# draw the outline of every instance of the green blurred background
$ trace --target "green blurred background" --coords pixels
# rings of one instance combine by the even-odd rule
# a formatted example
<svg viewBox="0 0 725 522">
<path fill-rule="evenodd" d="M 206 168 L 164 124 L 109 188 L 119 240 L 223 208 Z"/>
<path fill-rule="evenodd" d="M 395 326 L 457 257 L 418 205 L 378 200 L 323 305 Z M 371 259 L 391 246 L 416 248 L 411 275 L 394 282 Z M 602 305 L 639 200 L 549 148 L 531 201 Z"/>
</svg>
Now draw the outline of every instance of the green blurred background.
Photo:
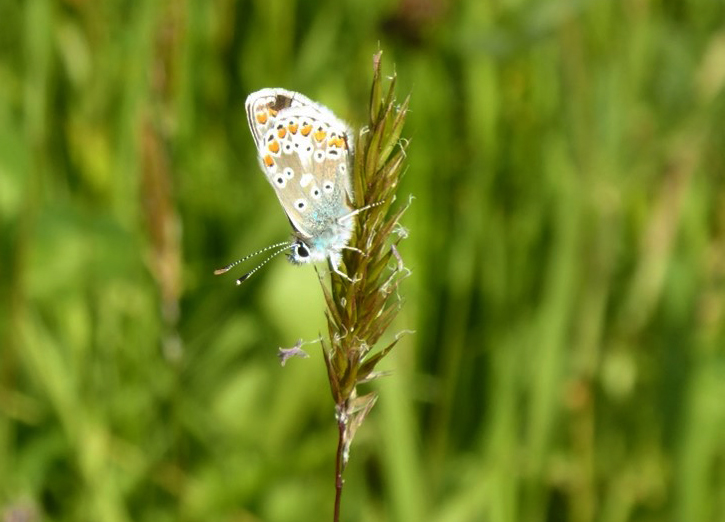
<svg viewBox="0 0 725 522">
<path fill-rule="evenodd" d="M 289 226 L 259 168 L 244 115 L 244 97 L 261 87 L 278 86 L 306 93 L 357 126 L 365 124 L 373 54 L 381 47 L 387 74 L 397 70 L 399 98 L 413 94 L 405 135 L 412 140 L 399 202 L 416 197 L 403 222 L 411 233 L 399 250 L 413 274 L 401 286 L 405 305 L 389 336 L 412 329 L 382 365 L 393 374 L 373 384 L 381 398 L 355 440 L 343 498 L 344 521 L 516 522 L 725 521 L 725 3 L 719 0 L 543 1 L 508 0 L 246 1 L 0 0 L 0 516 L 7 521 L 331 521 L 336 433 L 332 404 L 319 345 L 306 345 L 311 357 L 279 367 L 276 348 L 315 338 L 324 327 L 322 298 L 314 270 L 277 259 L 239 288 L 231 275 L 213 277 L 212 269 L 288 236 Z"/>
</svg>

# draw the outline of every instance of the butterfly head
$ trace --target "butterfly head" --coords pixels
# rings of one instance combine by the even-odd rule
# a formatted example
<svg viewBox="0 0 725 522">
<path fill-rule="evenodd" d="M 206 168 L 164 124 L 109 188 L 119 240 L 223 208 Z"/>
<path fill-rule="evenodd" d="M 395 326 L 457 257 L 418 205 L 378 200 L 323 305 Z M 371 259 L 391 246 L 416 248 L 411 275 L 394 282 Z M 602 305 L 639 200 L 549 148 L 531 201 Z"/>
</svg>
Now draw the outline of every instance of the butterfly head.
<svg viewBox="0 0 725 522">
<path fill-rule="evenodd" d="M 310 237 L 306 237 L 298 231 L 294 232 L 290 241 L 291 249 L 288 258 L 290 262 L 297 265 L 324 261 L 329 260 L 335 269 L 339 266 L 341 259 L 341 252 L 347 245 L 353 233 L 353 221 L 348 219 L 338 219 L 326 226 L 324 230 Z"/>
</svg>

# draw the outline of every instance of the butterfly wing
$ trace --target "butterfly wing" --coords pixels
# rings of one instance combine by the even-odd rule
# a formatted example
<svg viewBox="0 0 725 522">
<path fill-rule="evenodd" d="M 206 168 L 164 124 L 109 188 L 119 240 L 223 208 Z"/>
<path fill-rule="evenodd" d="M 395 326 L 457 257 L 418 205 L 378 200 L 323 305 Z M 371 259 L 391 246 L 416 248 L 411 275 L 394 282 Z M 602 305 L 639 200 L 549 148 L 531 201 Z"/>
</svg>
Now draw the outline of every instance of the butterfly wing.
<svg viewBox="0 0 725 522">
<path fill-rule="evenodd" d="M 350 181 L 351 153 L 347 138 L 352 136 L 349 128 L 330 111 L 299 94 L 279 89 L 266 89 L 250 96 L 247 101 L 247 115 L 259 155 L 261 166 L 293 226 L 301 235 L 311 238 L 322 234 L 337 218 L 350 212 L 349 200 L 353 199 Z"/>
<path fill-rule="evenodd" d="M 279 88 L 267 88 L 255 92 L 249 95 L 245 102 L 245 106 L 247 117 L 249 127 L 258 150 L 260 150 L 260 145 L 262 138 L 271 127 L 281 110 L 291 107 L 315 106 L 315 103 L 305 96 L 295 92 Z"/>
</svg>

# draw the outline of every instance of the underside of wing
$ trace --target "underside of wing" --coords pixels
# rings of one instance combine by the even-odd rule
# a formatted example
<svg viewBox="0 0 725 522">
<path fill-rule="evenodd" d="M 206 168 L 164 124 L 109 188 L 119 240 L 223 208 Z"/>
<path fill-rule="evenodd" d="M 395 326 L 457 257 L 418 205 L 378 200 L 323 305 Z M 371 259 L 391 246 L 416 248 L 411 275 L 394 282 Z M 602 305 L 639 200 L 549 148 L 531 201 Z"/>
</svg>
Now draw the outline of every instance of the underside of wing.
<svg viewBox="0 0 725 522">
<path fill-rule="evenodd" d="M 344 123 L 333 116 L 322 115 L 316 107 L 291 107 L 279 113 L 274 123 L 261 138 L 260 155 L 263 167 L 268 178 L 294 227 L 303 235 L 314 236 L 329 226 L 330 222 L 349 212 L 348 198 L 352 196 L 349 180 L 350 154 L 348 147 L 348 135 L 350 131 Z"/>
<path fill-rule="evenodd" d="M 245 105 L 246 113 L 249 127 L 256 145 L 258 149 L 262 137 L 271 127 L 282 110 L 293 107 L 316 107 L 315 103 L 302 94 L 280 88 L 267 88 L 255 92 L 249 95 L 246 100 Z"/>
</svg>

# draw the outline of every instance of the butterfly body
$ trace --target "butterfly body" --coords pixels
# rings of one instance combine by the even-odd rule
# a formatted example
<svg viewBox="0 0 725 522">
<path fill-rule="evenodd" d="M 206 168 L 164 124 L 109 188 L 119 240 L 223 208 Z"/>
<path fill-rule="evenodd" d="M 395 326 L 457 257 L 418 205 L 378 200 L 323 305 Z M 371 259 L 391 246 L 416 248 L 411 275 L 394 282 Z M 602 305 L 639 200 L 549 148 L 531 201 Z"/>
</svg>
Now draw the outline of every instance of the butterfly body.
<svg viewBox="0 0 725 522">
<path fill-rule="evenodd" d="M 291 262 L 298 264 L 328 260 L 336 272 L 340 264 L 341 253 L 351 238 L 354 227 L 350 176 L 352 149 L 350 141 L 352 130 L 328 109 L 295 92 L 277 88 L 268 88 L 250 94 L 245 103 L 248 122 L 258 153 L 260 165 L 277 196 L 294 230 L 289 258 Z"/>
</svg>

